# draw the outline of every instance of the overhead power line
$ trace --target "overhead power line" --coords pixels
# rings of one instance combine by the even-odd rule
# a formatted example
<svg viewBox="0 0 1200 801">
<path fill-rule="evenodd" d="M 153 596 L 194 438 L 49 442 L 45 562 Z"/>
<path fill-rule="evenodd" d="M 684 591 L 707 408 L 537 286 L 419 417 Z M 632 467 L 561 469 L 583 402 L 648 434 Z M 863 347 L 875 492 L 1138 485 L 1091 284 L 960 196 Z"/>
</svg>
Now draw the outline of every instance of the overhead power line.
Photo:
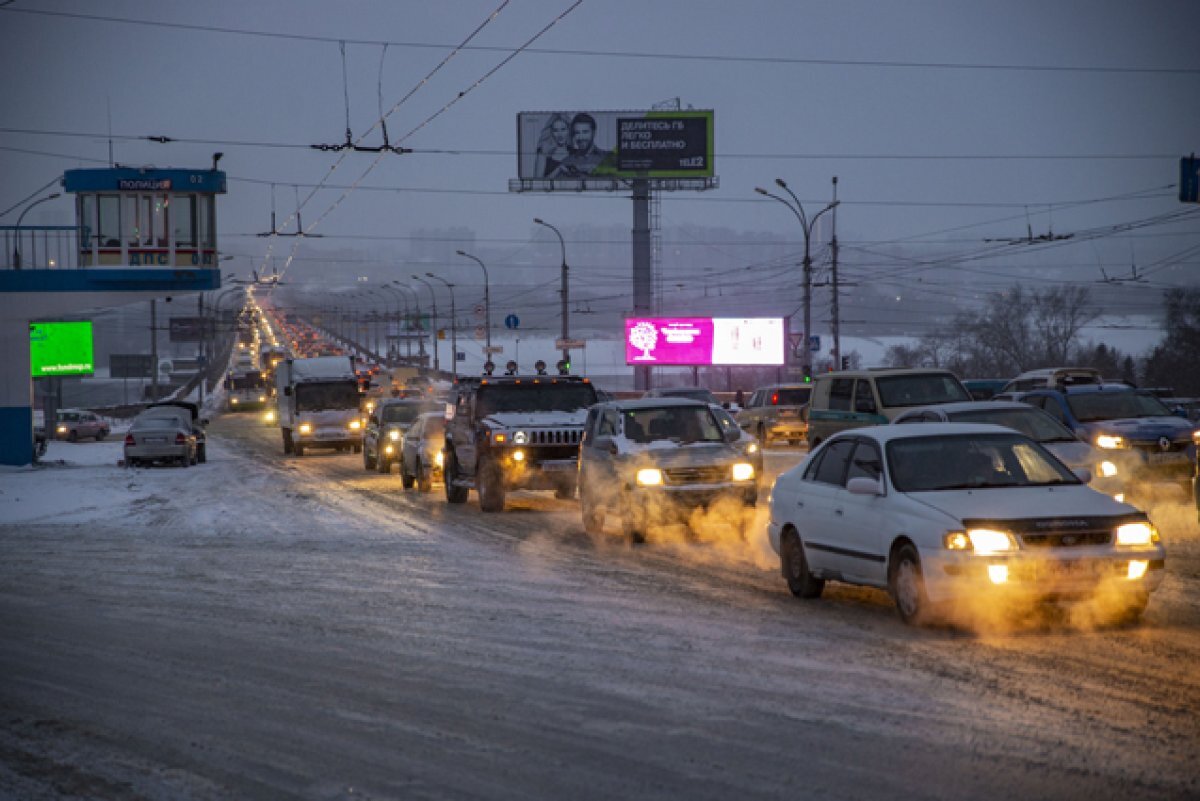
<svg viewBox="0 0 1200 801">
<path fill-rule="evenodd" d="M 523 51 L 529 54 L 576 57 L 663 60 L 776 65 L 825 66 L 897 69 L 923 69 L 1020 72 L 1158 75 L 1200 75 L 1200 68 L 1188 67 L 1153 66 L 1071 65 L 925 61 L 907 61 L 872 59 L 848 59 L 679 53 L 529 47 Z M 457 45 L 439 43 L 366 39 L 288 33 L 221 26 L 147 20 L 134 18 L 25 8 L 0 7 L 3 12 L 170 29 L 308 42 L 387 46 L 401 48 L 446 50 Z M 512 47 L 473 45 L 461 49 L 479 52 L 511 52 Z"/>
<path fill-rule="evenodd" d="M 739 153 L 718 151 L 713 154 L 715 159 L 812 160 L 973 161 L 1120 161 L 1177 160 L 1180 154 L 1170 153 L 986 153 L 961 154 L 941 153 L 910 154 L 902 153 Z M 97 139 L 115 139 L 125 141 L 148 141 L 160 144 L 198 144 L 231 147 L 255 147 L 281 149 L 356 150 L 376 151 L 393 148 L 361 147 L 357 143 L 319 146 L 305 143 L 238 139 L 212 139 L 181 137 L 156 134 L 110 134 L 106 132 L 79 132 L 56 130 L 0 127 L 0 133 L 22 134 Z M 517 155 L 516 149 L 424 148 L 403 148 L 404 152 L 419 155 L 501 157 L 511 159 Z M 407 138 L 438 115 L 434 115 L 408 134 Z M 460 93 L 465 95 L 474 85 Z"/>
</svg>

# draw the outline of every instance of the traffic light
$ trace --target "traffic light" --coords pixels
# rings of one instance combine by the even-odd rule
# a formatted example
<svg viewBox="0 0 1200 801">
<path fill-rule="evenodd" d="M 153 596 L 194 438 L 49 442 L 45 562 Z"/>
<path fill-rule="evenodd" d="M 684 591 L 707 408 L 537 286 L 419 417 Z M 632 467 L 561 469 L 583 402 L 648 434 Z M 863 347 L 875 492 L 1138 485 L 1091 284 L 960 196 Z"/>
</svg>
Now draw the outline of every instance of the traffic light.
<svg viewBox="0 0 1200 801">
<path fill-rule="evenodd" d="M 559 375 L 569 375 L 571 368 L 570 360 L 560 359 L 556 365 Z"/>
<path fill-rule="evenodd" d="M 803 381 L 806 383 L 811 383 L 812 379 L 812 368 L 810 364 L 805 364 L 802 369 L 803 373 Z"/>
<path fill-rule="evenodd" d="M 846 370 L 850 369 L 849 356 L 841 356 L 841 369 Z"/>
</svg>

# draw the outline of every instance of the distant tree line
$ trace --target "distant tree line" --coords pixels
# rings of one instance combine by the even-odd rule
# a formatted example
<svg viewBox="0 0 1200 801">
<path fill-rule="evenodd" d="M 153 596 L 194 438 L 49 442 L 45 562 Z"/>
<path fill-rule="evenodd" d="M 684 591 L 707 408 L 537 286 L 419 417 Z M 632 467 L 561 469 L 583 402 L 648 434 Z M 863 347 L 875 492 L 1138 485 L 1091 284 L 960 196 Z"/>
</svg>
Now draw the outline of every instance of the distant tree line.
<svg viewBox="0 0 1200 801">
<path fill-rule="evenodd" d="M 912 345 L 891 346 L 884 357 L 885 366 L 943 367 L 965 378 L 1004 378 L 1042 367 L 1069 366 L 1095 367 L 1106 377 L 1151 386 L 1173 387 L 1180 396 L 1200 396 L 1200 289 L 1172 289 L 1165 293 L 1165 337 L 1140 364 L 1134 357 L 1104 343 L 1080 342 L 1080 331 L 1099 315 L 1090 304 L 1090 292 L 1081 286 L 1032 290 L 1016 286 L 987 296 L 981 309 L 958 312 L 948 325 L 935 327 Z"/>
</svg>

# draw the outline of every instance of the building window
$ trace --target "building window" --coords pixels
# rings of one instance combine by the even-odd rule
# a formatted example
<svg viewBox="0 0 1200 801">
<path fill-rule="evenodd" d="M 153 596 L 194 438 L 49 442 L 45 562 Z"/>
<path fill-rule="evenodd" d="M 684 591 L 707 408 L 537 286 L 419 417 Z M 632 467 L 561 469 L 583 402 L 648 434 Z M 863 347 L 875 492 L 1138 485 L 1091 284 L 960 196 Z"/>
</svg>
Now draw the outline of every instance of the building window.
<svg viewBox="0 0 1200 801">
<path fill-rule="evenodd" d="M 108 248 L 119 248 L 121 244 L 121 224 L 120 203 L 121 199 L 119 195 L 100 195 L 98 199 L 99 204 L 98 208 L 99 216 L 97 227 L 99 232 L 100 246 Z"/>
<path fill-rule="evenodd" d="M 174 235 L 177 248 L 194 248 L 196 244 L 195 198 L 191 195 L 175 195 L 171 197 L 170 215 L 171 223 L 174 228 Z"/>
</svg>

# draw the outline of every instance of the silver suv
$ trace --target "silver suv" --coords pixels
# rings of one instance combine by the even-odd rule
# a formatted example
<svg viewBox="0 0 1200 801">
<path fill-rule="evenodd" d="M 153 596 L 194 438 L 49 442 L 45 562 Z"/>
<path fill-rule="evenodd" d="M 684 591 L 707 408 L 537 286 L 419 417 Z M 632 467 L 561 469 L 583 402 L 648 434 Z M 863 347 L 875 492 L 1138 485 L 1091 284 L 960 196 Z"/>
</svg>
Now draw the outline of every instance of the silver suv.
<svg viewBox="0 0 1200 801">
<path fill-rule="evenodd" d="M 722 498 L 736 499 L 745 507 L 754 507 L 758 495 L 756 471 L 739 445 L 740 431 L 723 427 L 708 404 L 694 400 L 666 398 L 645 399 L 600 403 L 590 408 L 580 449 L 579 482 L 583 524 L 587 533 L 600 533 L 609 514 L 619 521 L 623 535 L 635 543 L 644 541 L 647 527 L 686 519 L 692 510 L 710 505 Z M 742 523 L 742 535 L 749 516 Z"/>
<path fill-rule="evenodd" d="M 773 440 L 786 440 L 793 445 L 798 445 L 806 437 L 808 426 L 804 413 L 810 401 L 812 390 L 812 384 L 799 383 L 766 386 L 756 390 L 746 404 L 736 415 L 736 420 L 743 430 L 754 436 L 765 446 Z"/>
</svg>

